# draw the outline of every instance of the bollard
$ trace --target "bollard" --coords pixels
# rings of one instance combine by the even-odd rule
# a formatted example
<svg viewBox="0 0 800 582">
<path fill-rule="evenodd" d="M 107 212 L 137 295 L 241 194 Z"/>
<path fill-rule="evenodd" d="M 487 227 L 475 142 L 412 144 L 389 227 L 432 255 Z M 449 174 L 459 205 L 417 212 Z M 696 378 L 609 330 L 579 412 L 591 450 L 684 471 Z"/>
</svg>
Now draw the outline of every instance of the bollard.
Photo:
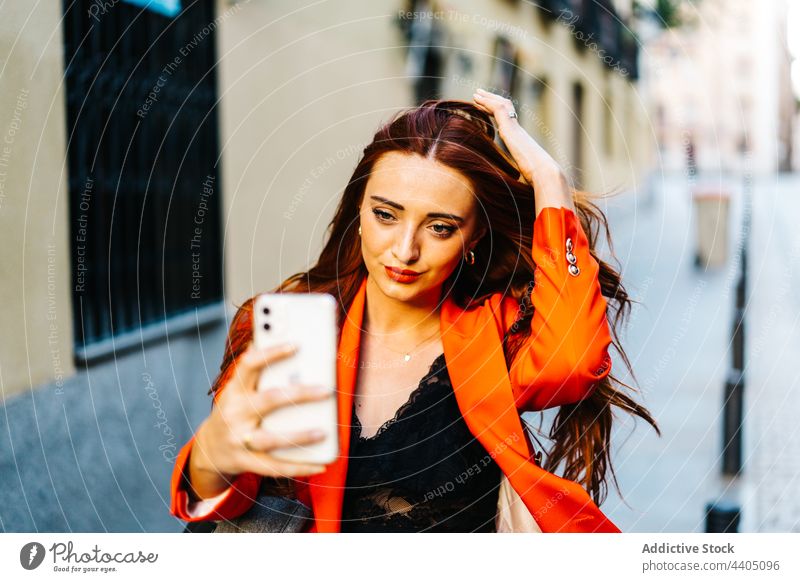
<svg viewBox="0 0 800 582">
<path fill-rule="evenodd" d="M 732 503 L 723 501 L 706 504 L 706 514 L 705 533 L 738 533 L 738 529 L 740 518 L 740 508 Z"/>
<path fill-rule="evenodd" d="M 742 470 L 742 433 L 744 374 L 737 370 L 731 370 L 726 380 L 723 411 L 723 464 L 722 473 L 729 476 L 737 476 Z"/>
<path fill-rule="evenodd" d="M 734 371 L 744 370 L 745 366 L 745 312 L 744 308 L 736 308 L 735 310 L 731 342 L 732 344 L 732 367 Z"/>
</svg>

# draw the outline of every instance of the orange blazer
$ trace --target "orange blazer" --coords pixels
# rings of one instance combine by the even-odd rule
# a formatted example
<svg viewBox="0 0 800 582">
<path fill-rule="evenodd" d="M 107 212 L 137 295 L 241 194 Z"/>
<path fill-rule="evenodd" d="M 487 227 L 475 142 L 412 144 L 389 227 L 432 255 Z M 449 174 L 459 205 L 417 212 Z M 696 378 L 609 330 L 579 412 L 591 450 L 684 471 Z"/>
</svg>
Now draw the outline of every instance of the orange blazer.
<svg viewBox="0 0 800 582">
<path fill-rule="evenodd" d="M 532 257 L 536 264 L 535 284 L 530 297 L 535 310 L 531 321 L 532 333 L 508 369 L 502 347 L 502 336 L 518 317 L 519 301 L 501 293 L 493 294 L 479 307 L 464 311 L 447 297 L 440 311 L 441 334 L 446 362 L 457 403 L 470 431 L 493 457 L 544 532 L 620 532 L 579 484 L 545 471 L 534 462 L 519 414 L 576 402 L 591 394 L 597 382 L 610 373 L 611 363 L 608 351 L 611 339 L 598 277 L 599 265 L 591 255 L 588 240 L 577 216 L 567 208 L 545 207 L 534 223 Z M 342 324 L 337 359 L 339 455 L 322 474 L 296 479 L 298 498 L 311 506 L 315 520 L 311 532 L 339 532 L 351 430 L 350 423 L 359 359 L 360 333 L 366 296 L 366 276 Z M 194 437 L 177 454 L 171 485 L 171 514 L 186 521 L 234 519 L 252 507 L 260 486 L 261 476 L 253 473 L 240 474 L 215 507 L 202 515 L 190 515 L 187 510 L 188 495 L 183 477 Z"/>
</svg>

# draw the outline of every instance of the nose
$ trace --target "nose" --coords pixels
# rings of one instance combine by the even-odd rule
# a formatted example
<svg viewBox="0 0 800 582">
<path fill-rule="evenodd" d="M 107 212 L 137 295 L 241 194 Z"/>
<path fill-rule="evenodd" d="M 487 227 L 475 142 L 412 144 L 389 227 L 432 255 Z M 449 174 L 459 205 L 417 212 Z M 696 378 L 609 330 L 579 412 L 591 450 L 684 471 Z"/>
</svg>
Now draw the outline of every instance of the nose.
<svg viewBox="0 0 800 582">
<path fill-rule="evenodd" d="M 397 260 L 405 264 L 412 264 L 418 260 L 419 256 L 419 246 L 417 243 L 417 237 L 416 230 L 412 224 L 406 228 L 399 231 L 394 243 L 392 250 L 393 254 Z"/>
</svg>

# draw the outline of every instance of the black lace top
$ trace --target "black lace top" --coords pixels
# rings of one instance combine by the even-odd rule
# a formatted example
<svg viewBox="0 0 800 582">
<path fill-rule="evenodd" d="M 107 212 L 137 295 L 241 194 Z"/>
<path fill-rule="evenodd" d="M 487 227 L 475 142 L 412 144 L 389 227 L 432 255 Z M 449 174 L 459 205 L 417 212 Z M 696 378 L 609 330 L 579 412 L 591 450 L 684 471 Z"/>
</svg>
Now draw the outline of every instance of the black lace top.
<svg viewBox="0 0 800 582">
<path fill-rule="evenodd" d="M 392 419 L 383 424 L 375 435 L 369 438 L 361 437 L 361 426 L 353 406 L 350 453 L 342 514 L 341 532 L 493 532 L 501 475 L 500 468 L 477 439 L 471 434 L 458 408 L 443 353 L 432 364 L 429 371 Z"/>
</svg>

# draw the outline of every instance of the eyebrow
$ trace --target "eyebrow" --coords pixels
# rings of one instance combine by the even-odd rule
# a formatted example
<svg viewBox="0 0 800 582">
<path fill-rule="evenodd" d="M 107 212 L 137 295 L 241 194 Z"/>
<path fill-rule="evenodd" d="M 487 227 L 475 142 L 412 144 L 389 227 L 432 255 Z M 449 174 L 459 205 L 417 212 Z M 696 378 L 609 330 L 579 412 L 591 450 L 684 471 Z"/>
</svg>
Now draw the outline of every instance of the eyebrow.
<svg viewBox="0 0 800 582">
<path fill-rule="evenodd" d="M 451 219 L 455 221 L 460 223 L 464 223 L 466 221 L 461 217 L 455 214 L 443 213 L 428 213 L 427 216 L 433 218 L 440 218 Z M 377 201 L 382 202 L 399 210 L 406 210 L 403 206 L 398 203 L 383 197 L 382 196 L 370 196 L 370 198 Z"/>
</svg>

